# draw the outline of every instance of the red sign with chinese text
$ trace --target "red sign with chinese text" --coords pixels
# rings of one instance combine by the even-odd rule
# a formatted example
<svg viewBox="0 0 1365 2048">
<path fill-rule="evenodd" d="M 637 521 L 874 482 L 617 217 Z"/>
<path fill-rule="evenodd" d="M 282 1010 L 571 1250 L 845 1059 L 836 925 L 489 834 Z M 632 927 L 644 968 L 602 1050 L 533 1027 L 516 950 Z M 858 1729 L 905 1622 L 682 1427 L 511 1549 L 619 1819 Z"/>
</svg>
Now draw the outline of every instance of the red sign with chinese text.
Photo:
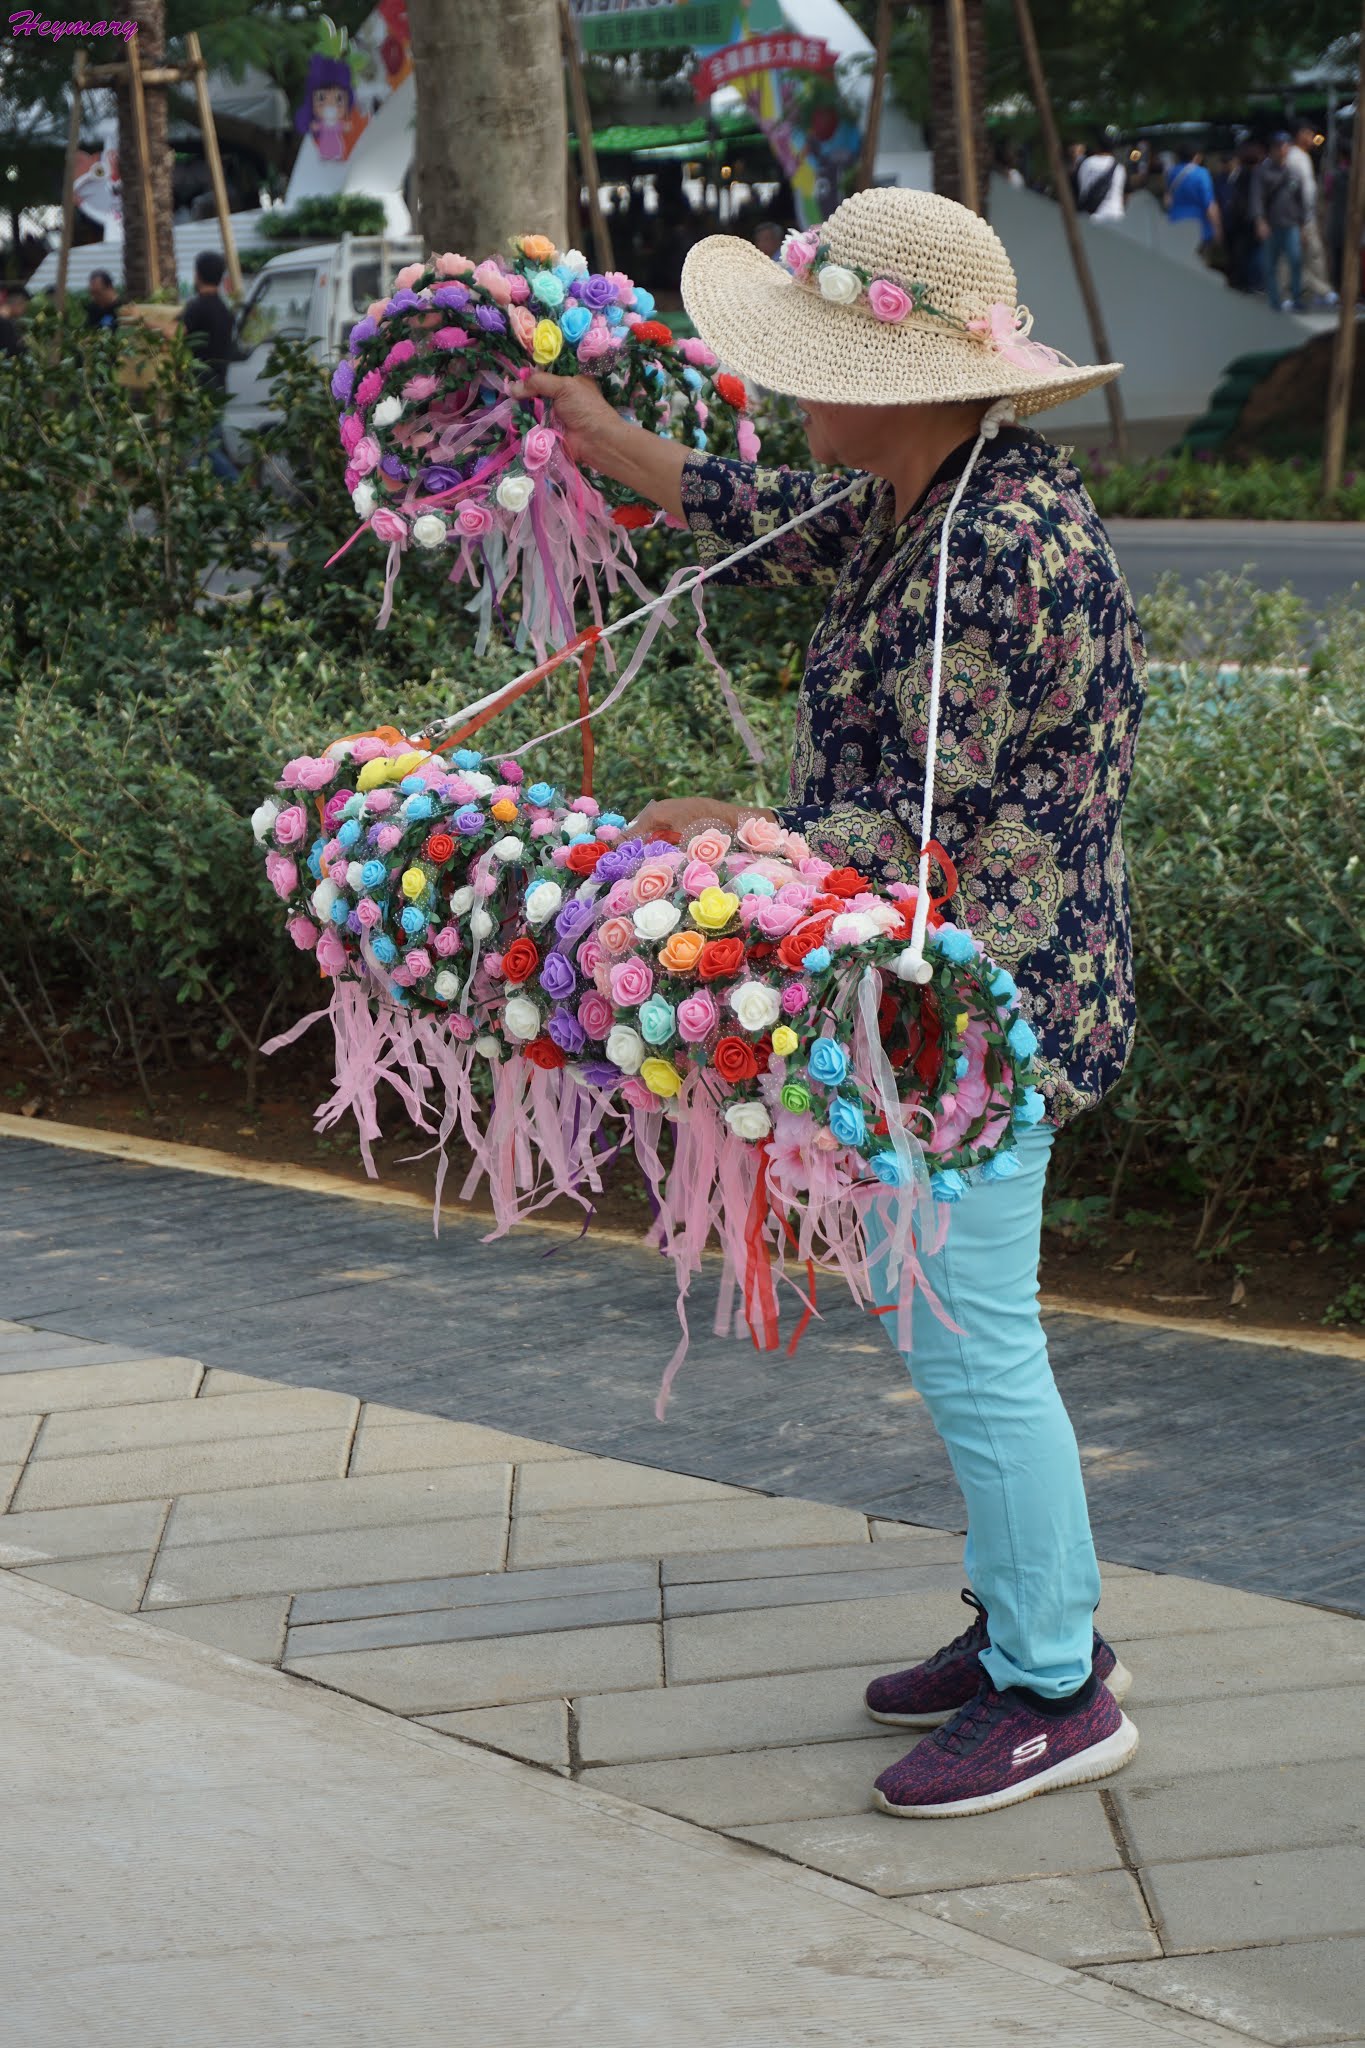
<svg viewBox="0 0 1365 2048">
<path fill-rule="evenodd" d="M 822 39 L 786 32 L 751 37 L 712 53 L 698 64 L 693 79 L 697 101 L 705 103 L 714 92 L 741 79 L 770 69 L 830 74 L 836 65 L 836 54 Z"/>
</svg>

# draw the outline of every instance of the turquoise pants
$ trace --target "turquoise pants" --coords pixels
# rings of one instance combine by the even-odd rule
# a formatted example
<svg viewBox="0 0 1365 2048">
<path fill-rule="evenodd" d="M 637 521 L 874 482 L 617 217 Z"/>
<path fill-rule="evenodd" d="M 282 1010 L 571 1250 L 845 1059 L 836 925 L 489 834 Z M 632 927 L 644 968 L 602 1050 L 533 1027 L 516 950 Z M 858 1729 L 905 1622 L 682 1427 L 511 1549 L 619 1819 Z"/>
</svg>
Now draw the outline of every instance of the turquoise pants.
<svg viewBox="0 0 1365 2048">
<path fill-rule="evenodd" d="M 947 1332 L 921 1299 L 914 1304 L 909 1373 L 948 1452 L 968 1509 L 965 1574 L 988 1613 L 990 1646 L 981 1660 L 996 1686 L 1025 1685 L 1045 1697 L 1064 1697 L 1083 1684 L 1091 1671 L 1093 1616 L 1101 1591 L 1075 1434 L 1051 1371 L 1037 1302 L 1043 1191 L 1055 1131 L 1045 1123 L 1019 1132 L 1019 1174 L 987 1183 L 969 1174 L 967 1194 L 951 1208 L 947 1243 L 923 1267 L 944 1308 L 966 1335 Z M 883 1272 L 874 1271 L 880 1304 L 893 1298 Z"/>
</svg>

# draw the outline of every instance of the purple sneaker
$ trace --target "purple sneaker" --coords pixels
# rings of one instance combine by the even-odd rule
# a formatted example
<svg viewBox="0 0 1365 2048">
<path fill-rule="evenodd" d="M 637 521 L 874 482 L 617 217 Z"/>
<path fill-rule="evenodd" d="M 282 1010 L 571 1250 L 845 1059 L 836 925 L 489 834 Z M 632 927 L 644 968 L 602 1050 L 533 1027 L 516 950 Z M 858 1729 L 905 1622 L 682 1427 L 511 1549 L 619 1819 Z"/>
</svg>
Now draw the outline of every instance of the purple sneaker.
<svg viewBox="0 0 1365 2048">
<path fill-rule="evenodd" d="M 987 1677 L 979 1658 L 989 1641 L 986 1611 L 975 1595 L 965 1589 L 960 1598 L 976 1612 L 972 1625 L 954 1641 L 915 1667 L 874 1679 L 866 1690 L 865 1704 L 871 1719 L 888 1725 L 930 1729 L 942 1725 L 974 1697 Z M 1123 1701 L 1131 1687 L 1133 1678 L 1104 1637 L 1094 1632 L 1092 1674 L 1107 1686 L 1116 1702 Z"/>
<path fill-rule="evenodd" d="M 973 1700 L 876 1780 L 874 1804 L 892 1815 L 927 1818 L 964 1816 L 991 1812 L 1057 1788 L 1102 1779 L 1120 1770 L 1138 1750 L 1138 1732 L 1105 1686 L 1092 1679 L 1065 1714 L 1039 1713 L 1016 1688 L 998 1692 L 987 1680 Z"/>
</svg>

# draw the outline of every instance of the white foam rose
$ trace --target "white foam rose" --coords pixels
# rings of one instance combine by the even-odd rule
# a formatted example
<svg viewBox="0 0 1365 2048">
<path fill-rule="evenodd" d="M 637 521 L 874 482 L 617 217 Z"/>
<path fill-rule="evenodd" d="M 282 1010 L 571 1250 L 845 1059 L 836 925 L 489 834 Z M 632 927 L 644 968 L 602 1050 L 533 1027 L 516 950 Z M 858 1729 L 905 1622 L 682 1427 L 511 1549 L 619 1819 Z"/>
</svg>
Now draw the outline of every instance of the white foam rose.
<svg viewBox="0 0 1365 2048">
<path fill-rule="evenodd" d="M 878 927 L 871 917 L 861 912 L 846 912 L 836 917 L 830 927 L 828 937 L 835 945 L 851 945 L 864 943 L 877 935 Z"/>
<path fill-rule="evenodd" d="M 504 475 L 496 487 L 496 497 L 499 505 L 510 512 L 518 513 L 524 510 L 534 493 L 535 485 L 529 475 Z"/>
<path fill-rule="evenodd" d="M 879 901 L 861 913 L 872 922 L 878 933 L 885 935 L 899 928 L 901 921 L 902 912 L 897 904 L 884 901 Z"/>
<path fill-rule="evenodd" d="M 353 861 L 348 864 L 346 877 L 348 889 L 353 893 L 357 893 L 362 887 L 363 865 L 360 861 Z"/>
<path fill-rule="evenodd" d="M 411 529 L 413 539 L 424 548 L 433 549 L 442 545 L 446 535 L 445 521 L 433 511 L 421 515 L 414 521 Z"/>
<path fill-rule="evenodd" d="M 450 899 L 450 910 L 457 916 L 465 916 L 473 906 L 474 894 L 472 887 L 465 885 L 452 892 Z"/>
<path fill-rule="evenodd" d="M 366 480 L 362 480 L 352 492 L 353 507 L 358 517 L 366 519 L 376 510 L 377 498 L 374 487 Z"/>
<path fill-rule="evenodd" d="M 743 1029 L 753 1032 L 759 1032 L 776 1023 L 781 1014 L 781 1003 L 777 992 L 762 982 L 750 980 L 742 983 L 730 992 L 729 1003 Z"/>
<path fill-rule="evenodd" d="M 660 898 L 639 907 L 633 912 L 632 921 L 637 935 L 646 940 L 662 940 L 678 925 L 681 913 L 675 905 L 666 899 Z"/>
<path fill-rule="evenodd" d="M 259 844 L 265 840 L 280 812 L 280 805 L 272 799 L 267 799 L 258 806 L 252 814 L 251 823 L 254 838 Z"/>
<path fill-rule="evenodd" d="M 481 771 L 475 770 L 460 770 L 460 777 L 470 788 L 477 797 L 487 796 L 495 786 L 491 777 Z"/>
<path fill-rule="evenodd" d="M 329 878 L 324 878 L 312 893 L 311 906 L 320 919 L 327 920 L 339 893 L 335 883 Z"/>
<path fill-rule="evenodd" d="M 451 1001 L 458 995 L 460 986 L 459 977 L 449 970 L 444 970 L 436 976 L 433 986 L 436 996 L 443 1001 Z"/>
<path fill-rule="evenodd" d="M 528 921 L 533 925 L 541 925 L 560 909 L 563 899 L 563 892 L 559 884 L 546 880 L 535 885 L 525 898 L 525 910 Z"/>
<path fill-rule="evenodd" d="M 474 1042 L 474 1050 L 487 1060 L 495 1060 L 500 1056 L 501 1046 L 496 1038 L 487 1034 L 478 1037 Z"/>
<path fill-rule="evenodd" d="M 530 1041 L 539 1035 L 541 1022 L 540 1012 L 536 1004 L 526 996 L 515 996 L 509 999 L 504 1006 L 502 1018 L 503 1026 L 508 1035 L 522 1041 Z"/>
<path fill-rule="evenodd" d="M 589 268 L 588 260 L 581 250 L 574 248 L 562 254 L 559 259 L 559 266 L 569 271 L 572 275 L 579 276 L 586 274 Z"/>
<path fill-rule="evenodd" d="M 767 1137 L 771 1129 L 771 1120 L 765 1107 L 759 1102 L 737 1102 L 726 1106 L 725 1117 L 729 1128 L 737 1137 L 750 1142 L 756 1142 Z"/>
<path fill-rule="evenodd" d="M 562 834 L 566 840 L 574 841 L 592 836 L 593 827 L 590 820 L 578 813 L 570 813 L 563 820 L 561 826 Z"/>
<path fill-rule="evenodd" d="M 507 835 L 494 843 L 491 851 L 500 861 L 509 864 L 520 862 L 524 855 L 524 848 L 521 840 L 514 835 Z"/>
<path fill-rule="evenodd" d="M 394 424 L 401 418 L 404 411 L 404 402 L 396 396 L 389 396 L 380 400 L 376 405 L 371 416 L 372 424 L 380 428 L 384 428 Z"/>
<path fill-rule="evenodd" d="M 494 928 L 493 918 L 483 909 L 475 909 L 470 917 L 470 931 L 476 939 L 483 940 L 490 936 Z"/>
<path fill-rule="evenodd" d="M 647 1052 L 644 1042 L 638 1033 L 628 1026 L 618 1024 L 612 1028 L 608 1036 L 605 1049 L 607 1058 L 624 1072 L 632 1074 L 637 1073 Z"/>
<path fill-rule="evenodd" d="M 821 269 L 818 275 L 819 288 L 822 296 L 833 303 L 844 305 L 853 303 L 858 297 L 862 288 L 857 275 L 843 266 L 831 264 Z"/>
</svg>

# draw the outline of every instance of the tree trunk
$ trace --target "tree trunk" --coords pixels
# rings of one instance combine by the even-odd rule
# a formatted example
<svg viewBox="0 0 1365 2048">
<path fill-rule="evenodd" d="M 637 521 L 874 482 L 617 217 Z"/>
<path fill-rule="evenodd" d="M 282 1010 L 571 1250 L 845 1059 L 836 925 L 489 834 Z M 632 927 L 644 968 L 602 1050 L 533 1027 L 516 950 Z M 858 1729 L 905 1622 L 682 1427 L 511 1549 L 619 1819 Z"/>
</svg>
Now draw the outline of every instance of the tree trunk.
<svg viewBox="0 0 1365 2048">
<path fill-rule="evenodd" d="M 955 118 L 947 9 L 943 0 L 927 0 L 931 27 L 930 68 L 931 124 L 935 191 L 960 202 L 962 193 L 958 132 Z M 985 0 L 965 0 L 965 10 L 975 166 L 980 212 L 988 213 L 990 157 L 985 118 L 986 33 Z"/>
<path fill-rule="evenodd" d="M 510 236 L 538 232 L 565 246 L 567 133 L 558 0 L 408 0 L 416 94 L 416 192 L 419 231 L 429 250 L 461 252 L 476 261 L 492 253 L 505 253 Z"/>
<path fill-rule="evenodd" d="M 120 173 L 124 230 L 125 295 L 131 302 L 148 298 L 151 288 L 150 240 L 155 237 L 159 283 L 163 287 L 177 284 L 173 234 L 172 155 L 168 141 L 166 89 L 148 87 L 144 92 L 150 171 L 152 221 L 145 218 L 143 177 L 130 91 L 122 86 L 117 89 Z M 131 0 L 127 16 L 137 22 L 137 53 L 144 70 L 165 61 L 164 0 Z"/>
</svg>

